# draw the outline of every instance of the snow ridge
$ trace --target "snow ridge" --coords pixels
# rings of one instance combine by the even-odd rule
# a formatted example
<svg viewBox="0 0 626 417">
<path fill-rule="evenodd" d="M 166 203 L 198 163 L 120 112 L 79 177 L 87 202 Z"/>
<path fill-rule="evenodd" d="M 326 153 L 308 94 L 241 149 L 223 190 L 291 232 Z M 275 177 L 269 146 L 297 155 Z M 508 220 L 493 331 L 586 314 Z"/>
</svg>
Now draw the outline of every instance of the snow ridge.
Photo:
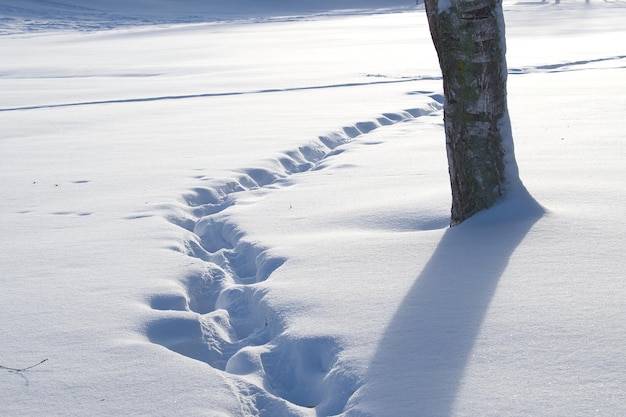
<svg viewBox="0 0 626 417">
<path fill-rule="evenodd" d="M 235 204 L 239 193 L 264 188 L 269 191 L 290 185 L 289 177 L 305 171 L 323 169 L 322 161 L 340 151 L 340 146 L 381 127 L 402 122 L 439 111 L 442 107 L 436 94 L 430 94 L 431 99 L 424 107 L 383 114 L 373 120 L 359 122 L 323 136 L 270 161 L 273 168 L 251 168 L 243 170 L 239 177 L 228 180 L 209 180 L 209 185 L 194 188 L 184 196 L 184 204 L 166 213 L 168 221 L 185 230 L 187 238 L 182 253 L 201 262 L 203 267 L 184 281 L 185 294 L 155 294 L 150 301 L 151 308 L 163 312 L 162 317 L 152 323 L 146 331 L 149 340 L 187 357 L 199 360 L 234 377 L 244 398 L 247 392 L 254 392 L 255 415 L 264 415 L 264 409 L 283 415 L 309 415 L 314 406 L 318 415 L 332 415 L 341 413 L 350 395 L 356 390 L 358 381 L 340 369 L 338 362 L 339 345 L 331 338 L 298 338 L 289 334 L 284 318 L 270 308 L 265 299 L 267 288 L 263 283 L 288 260 L 258 243 L 248 239 L 245 232 L 228 217 L 227 209 Z"/>
</svg>

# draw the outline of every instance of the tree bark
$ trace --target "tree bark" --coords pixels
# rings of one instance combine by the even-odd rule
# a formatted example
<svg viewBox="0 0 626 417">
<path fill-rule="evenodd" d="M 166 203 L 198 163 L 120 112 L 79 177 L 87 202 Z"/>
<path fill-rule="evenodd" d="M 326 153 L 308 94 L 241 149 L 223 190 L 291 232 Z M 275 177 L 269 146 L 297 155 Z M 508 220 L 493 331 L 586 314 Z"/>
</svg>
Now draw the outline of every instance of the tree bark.
<svg viewBox="0 0 626 417">
<path fill-rule="evenodd" d="M 506 191 L 507 174 L 516 175 L 517 170 L 512 152 L 512 142 L 506 95 L 507 68 L 505 56 L 506 52 L 502 6 L 501 0 L 426 0 L 425 4 L 431 35 L 437 52 L 442 73 L 445 100 L 444 109 L 445 134 L 452 194 L 451 225 L 457 225 L 477 212 L 493 205 Z M 511 170 L 505 169 L 505 161 L 512 164 Z"/>
</svg>

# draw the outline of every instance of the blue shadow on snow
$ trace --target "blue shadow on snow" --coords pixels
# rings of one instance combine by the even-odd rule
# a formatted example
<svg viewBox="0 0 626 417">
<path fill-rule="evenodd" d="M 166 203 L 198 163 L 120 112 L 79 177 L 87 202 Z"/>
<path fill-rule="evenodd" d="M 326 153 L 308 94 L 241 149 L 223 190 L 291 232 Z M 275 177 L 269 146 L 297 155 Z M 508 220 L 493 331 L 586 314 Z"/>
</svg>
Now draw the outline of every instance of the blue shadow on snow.
<svg viewBox="0 0 626 417">
<path fill-rule="evenodd" d="M 365 376 L 363 386 L 353 395 L 346 408 L 346 417 L 384 416 L 389 417 L 417 416 L 444 417 L 452 415 L 454 405 L 468 360 L 495 290 L 512 254 L 532 227 L 544 215 L 544 209 L 524 190 L 522 192 L 473 217 L 458 226 L 448 229 L 431 257 L 396 312 L 383 336 Z"/>
</svg>

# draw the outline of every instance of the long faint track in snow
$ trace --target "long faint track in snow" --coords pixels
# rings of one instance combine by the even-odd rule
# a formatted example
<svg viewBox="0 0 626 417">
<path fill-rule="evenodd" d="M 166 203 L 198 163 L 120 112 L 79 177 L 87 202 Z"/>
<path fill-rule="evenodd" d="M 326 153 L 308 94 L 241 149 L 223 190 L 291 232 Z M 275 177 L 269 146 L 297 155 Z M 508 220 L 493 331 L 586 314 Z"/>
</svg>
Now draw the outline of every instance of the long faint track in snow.
<svg viewBox="0 0 626 417">
<path fill-rule="evenodd" d="M 574 71 L 579 70 L 588 69 L 589 65 L 598 64 L 605 64 L 607 68 L 623 68 L 625 63 L 623 62 L 618 62 L 626 59 L 626 55 L 619 55 L 615 56 L 611 56 L 587 60 L 572 61 L 553 64 L 549 64 L 519 68 L 509 68 L 509 73 L 514 74 L 545 72 L 551 73 L 558 72 Z M 611 67 L 607 64 L 614 63 Z"/>
<path fill-rule="evenodd" d="M 379 128 L 437 112 L 441 109 L 441 95 L 431 94 L 425 107 L 384 114 L 372 120 L 359 122 L 318 138 L 299 148 L 286 152 L 272 163 L 275 169 L 246 168 L 238 178 L 223 181 L 210 180 L 208 185 L 193 189 L 184 198 L 185 204 L 167 215 L 170 222 L 184 229 L 187 236 L 185 255 L 201 261 L 204 269 L 185 279 L 185 295 L 155 295 L 150 302 L 152 309 L 164 311 L 163 317 L 152 323 L 147 330 L 149 340 L 178 353 L 206 363 L 215 368 L 234 375 L 248 375 L 246 389 L 264 393 L 265 397 L 286 410 L 296 406 L 325 408 L 325 415 L 340 413 L 352 392 L 340 392 L 327 385 L 356 385 L 357 381 L 345 381 L 347 377 L 336 369 L 339 348 L 333 339 L 318 338 L 309 340 L 291 338 L 286 335 L 283 319 L 264 302 L 266 287 L 262 284 L 287 260 L 273 254 L 271 250 L 247 239 L 245 232 L 227 216 L 227 209 L 236 203 L 236 194 L 267 187 L 268 191 L 289 185 L 289 176 L 318 168 L 325 159 L 336 152 L 339 146 Z M 308 361 L 321 367 L 315 377 L 304 371 L 294 379 L 288 372 L 297 372 Z M 258 379 L 249 386 L 250 375 Z M 295 379 L 300 386 L 293 386 Z"/>
<path fill-rule="evenodd" d="M 204 98 L 232 96 L 275 93 L 280 92 L 285 92 L 315 90 L 338 88 L 368 86 L 382 84 L 391 84 L 425 80 L 440 79 L 441 77 L 433 77 L 410 77 L 399 79 L 389 79 L 374 81 L 337 84 L 280 88 L 245 91 L 219 92 L 213 93 L 204 93 L 181 95 L 171 95 L 152 97 L 145 97 L 121 99 L 87 101 L 67 103 L 47 104 L 27 106 L 0 108 L 0 112 L 22 111 L 29 110 L 72 107 L 77 107 L 98 105 L 113 104 L 142 103 L 147 102 Z"/>
<path fill-rule="evenodd" d="M 56 103 L 0 108 L 0 112 L 7 112 L 74 107 L 114 104 L 125 104 L 205 98 L 232 96 L 264 94 L 299 91 L 328 89 L 350 87 L 358 87 L 385 84 L 393 84 L 429 80 L 439 80 L 442 76 L 434 75 L 426 75 L 392 79 L 378 75 L 384 79 L 373 81 L 292 87 L 264 89 L 255 90 L 189 94 L 181 95 L 166 95 L 160 96 L 88 101 L 64 103 Z M 623 67 L 619 62 L 626 59 L 626 55 L 620 55 L 587 60 L 575 61 L 518 68 L 508 68 L 511 75 L 542 72 L 548 73 L 581 70 L 585 69 L 589 65 L 602 63 L 607 64 L 612 62 L 616 63 L 616 67 Z M 372 77 L 377 75 L 366 75 Z"/>
</svg>

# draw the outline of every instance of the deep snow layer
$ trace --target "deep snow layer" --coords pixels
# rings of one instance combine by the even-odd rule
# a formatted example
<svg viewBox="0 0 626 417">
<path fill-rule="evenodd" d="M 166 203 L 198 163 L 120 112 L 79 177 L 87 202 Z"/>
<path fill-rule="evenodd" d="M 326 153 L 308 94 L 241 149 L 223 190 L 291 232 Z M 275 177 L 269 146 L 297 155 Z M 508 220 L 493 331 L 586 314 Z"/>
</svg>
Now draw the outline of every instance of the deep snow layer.
<svg viewBox="0 0 626 417">
<path fill-rule="evenodd" d="M 361 15 L 259 24 L 187 25 L 89 33 L 20 34 L 2 37 L 0 54 L 14 58 L 0 63 L 0 187 L 2 284 L 0 366 L 22 367 L 49 359 L 27 372 L 0 370 L 1 415 L 407 416 L 624 415 L 626 375 L 622 346 L 626 342 L 622 249 L 624 245 L 624 127 L 621 116 L 626 105 L 625 60 L 619 39 L 624 39 L 623 7 L 620 3 L 509 5 L 510 104 L 521 175 L 533 196 L 517 195 L 458 227 L 448 230 L 449 196 L 440 109 L 440 81 L 422 13 Z"/>
</svg>

